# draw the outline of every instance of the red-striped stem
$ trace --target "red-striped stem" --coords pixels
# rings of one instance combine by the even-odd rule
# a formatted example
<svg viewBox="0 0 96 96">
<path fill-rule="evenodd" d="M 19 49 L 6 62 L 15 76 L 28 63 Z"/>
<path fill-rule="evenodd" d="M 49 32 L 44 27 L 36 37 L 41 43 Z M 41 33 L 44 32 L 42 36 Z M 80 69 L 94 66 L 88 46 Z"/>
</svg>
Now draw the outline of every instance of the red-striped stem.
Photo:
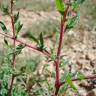
<svg viewBox="0 0 96 96">
<path fill-rule="evenodd" d="M 42 51 L 40 50 L 34 45 L 26 43 L 21 40 L 15 39 L 16 42 L 20 44 L 26 45 L 24 46 L 34 50 L 39 52 L 45 55 L 45 56 L 50 57 L 50 53 L 48 51 L 44 50 Z M 14 38 L 11 36 L 7 34 L 1 33 L 0 31 L 0 34 L 10 39 L 14 40 Z"/>
<path fill-rule="evenodd" d="M 65 11 L 63 16 L 61 18 L 61 23 L 60 32 L 59 41 L 57 53 L 57 60 L 55 61 L 56 73 L 56 77 L 55 84 L 56 90 L 54 96 L 57 96 L 60 88 L 60 72 L 59 67 L 61 59 L 60 60 L 61 55 L 62 45 L 64 34 L 66 31 L 66 25 L 65 25 L 67 13 L 68 13 L 69 5 L 68 5 Z"/>
<path fill-rule="evenodd" d="M 83 81 L 84 80 L 92 79 L 90 80 L 95 79 L 96 79 L 96 74 L 94 75 L 84 77 Z M 76 78 L 71 81 L 80 81 L 82 79 L 78 78 Z M 65 84 L 65 81 L 63 82 L 62 83 L 61 81 L 60 86 L 64 86 L 62 85 Z"/>
<path fill-rule="evenodd" d="M 11 0 L 10 3 L 11 10 L 10 13 L 11 23 L 13 36 L 12 36 L 14 40 L 13 41 L 13 52 L 12 65 L 14 69 L 16 62 L 16 53 L 15 55 L 16 42 L 15 38 L 16 36 L 15 31 L 14 18 L 13 10 L 14 0 Z M 12 75 L 11 83 L 9 88 L 8 93 L 7 95 L 10 96 L 12 96 L 12 93 L 11 95 L 13 86 L 14 80 L 15 78 L 13 74 Z"/>
</svg>

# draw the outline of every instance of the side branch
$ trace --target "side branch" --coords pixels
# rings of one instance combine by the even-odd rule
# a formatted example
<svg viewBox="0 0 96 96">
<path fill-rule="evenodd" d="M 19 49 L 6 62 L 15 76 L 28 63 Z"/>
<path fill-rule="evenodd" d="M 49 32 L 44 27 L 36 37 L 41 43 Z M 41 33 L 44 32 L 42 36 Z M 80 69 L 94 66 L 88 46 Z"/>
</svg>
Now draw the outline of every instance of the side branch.
<svg viewBox="0 0 96 96">
<path fill-rule="evenodd" d="M 91 75 L 93 76 L 87 76 L 83 79 L 85 80 L 92 79 L 96 79 L 96 75 Z M 77 79 L 73 79 L 72 81 L 80 81 L 82 79 L 79 78 L 75 78 Z M 65 81 L 63 83 L 62 81 L 60 85 L 61 87 L 64 83 L 65 85 Z"/>
<path fill-rule="evenodd" d="M 20 40 L 16 39 L 15 40 L 16 42 L 22 44 L 23 44 L 27 47 L 34 50 L 39 52 L 49 57 L 50 57 L 50 53 L 49 52 L 44 50 L 45 51 L 40 51 L 37 47 L 32 45 L 33 44 L 28 44 Z M 14 38 L 13 37 L 8 35 L 9 34 L 5 34 L 0 32 L 0 34 L 10 39 L 14 40 Z"/>
<path fill-rule="evenodd" d="M 69 5 L 68 5 L 65 11 L 63 16 L 61 18 L 61 25 L 60 28 L 61 26 L 60 31 L 59 35 L 60 33 L 58 46 L 57 53 L 57 59 L 55 63 L 55 65 L 56 69 L 55 67 L 56 72 L 56 76 L 55 85 L 56 89 L 55 94 L 54 96 L 57 96 L 60 88 L 60 69 L 59 71 L 60 59 L 61 53 L 63 40 L 64 34 L 66 31 L 66 25 L 65 25 L 67 14 L 69 9 Z"/>
</svg>

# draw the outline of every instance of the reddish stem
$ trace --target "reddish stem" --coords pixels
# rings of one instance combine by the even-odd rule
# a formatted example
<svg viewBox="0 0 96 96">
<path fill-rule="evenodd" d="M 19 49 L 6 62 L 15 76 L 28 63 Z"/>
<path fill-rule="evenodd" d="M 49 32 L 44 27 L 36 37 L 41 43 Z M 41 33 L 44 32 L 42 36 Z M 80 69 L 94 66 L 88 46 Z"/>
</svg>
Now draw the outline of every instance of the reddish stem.
<svg viewBox="0 0 96 96">
<path fill-rule="evenodd" d="M 66 31 L 66 25 L 65 25 L 67 13 L 69 8 L 69 6 L 68 6 L 65 11 L 63 17 L 61 17 L 61 23 L 60 34 L 58 47 L 57 54 L 57 60 L 55 61 L 56 71 L 56 76 L 55 85 L 56 89 L 55 94 L 54 96 L 57 96 L 58 94 L 58 92 L 60 88 L 60 69 L 59 71 L 60 59 L 61 53 L 62 45 L 64 34 Z"/>
<path fill-rule="evenodd" d="M 15 57 L 16 59 L 15 50 L 16 45 L 15 36 L 16 38 L 15 31 L 14 19 L 13 12 L 13 0 L 11 0 L 11 14 L 10 12 L 11 16 L 10 14 L 12 27 L 13 39 L 14 39 L 13 42 L 13 50 L 14 48 L 13 52 L 14 50 L 13 55 L 13 60 L 12 64 L 14 67 L 15 63 Z"/>
<path fill-rule="evenodd" d="M 15 31 L 14 19 L 13 10 L 13 4 L 14 6 L 13 0 L 10 1 L 11 5 L 11 10 L 10 15 L 12 27 L 13 39 L 14 39 L 13 42 L 13 56 L 12 63 L 13 69 L 15 66 L 15 62 L 16 64 L 15 59 L 16 61 L 16 56 L 15 51 L 16 43 L 15 36 L 16 38 Z M 13 74 L 12 76 L 11 83 L 10 87 L 8 91 L 8 96 L 11 96 L 11 92 L 13 87 L 14 80 L 15 78 Z"/>
<path fill-rule="evenodd" d="M 15 78 L 13 74 L 12 77 L 10 87 L 7 94 L 9 96 L 11 96 L 11 92 L 13 87 L 13 83 Z"/>
<path fill-rule="evenodd" d="M 60 72 L 59 74 L 60 71 L 59 71 L 60 57 L 62 46 L 63 38 L 63 34 L 65 30 L 64 27 L 64 22 L 62 18 L 61 20 L 61 27 L 59 40 L 59 44 L 57 52 L 57 59 L 55 63 L 56 69 L 56 77 L 55 86 L 56 88 L 55 95 L 59 94 L 58 93 L 59 89 L 60 85 L 59 87 L 60 83 L 60 74 L 59 76 Z"/>
<path fill-rule="evenodd" d="M 16 42 L 15 37 L 15 33 L 14 22 L 14 18 L 15 17 L 11 16 L 11 20 L 13 33 L 13 40 L 14 38 L 13 43 L 13 58 L 12 65 L 15 66 L 15 59 L 16 57 L 15 52 Z"/>
<path fill-rule="evenodd" d="M 94 76 L 87 76 L 83 79 L 85 80 L 92 79 L 96 79 L 96 75 L 92 75 Z M 76 78 L 71 81 L 77 81 L 82 80 L 80 78 Z M 65 84 L 65 82 L 61 82 L 60 86 L 63 86 L 61 85 Z"/>
<path fill-rule="evenodd" d="M 44 51 L 39 50 L 37 47 L 32 45 L 33 44 L 28 44 L 20 40 L 16 39 L 15 40 L 16 42 L 22 44 L 23 44 L 27 47 L 37 51 L 40 52 L 45 55 L 49 57 L 50 57 L 50 53 L 49 52 L 44 50 Z M 2 35 L 13 40 L 15 39 L 13 37 L 8 35 L 9 34 L 0 33 Z"/>
</svg>

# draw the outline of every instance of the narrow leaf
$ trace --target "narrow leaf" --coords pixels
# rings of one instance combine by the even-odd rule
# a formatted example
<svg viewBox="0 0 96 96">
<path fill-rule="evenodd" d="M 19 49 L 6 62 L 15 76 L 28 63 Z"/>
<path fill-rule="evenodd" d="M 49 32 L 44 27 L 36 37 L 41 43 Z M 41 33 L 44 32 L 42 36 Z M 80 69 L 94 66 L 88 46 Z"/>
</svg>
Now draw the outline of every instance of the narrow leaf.
<svg viewBox="0 0 96 96">
<path fill-rule="evenodd" d="M 67 82 L 70 86 L 71 87 L 76 91 L 77 90 L 75 86 L 72 81 L 72 77 L 71 73 L 68 73 L 67 77 L 66 75 L 66 84 Z"/>
<path fill-rule="evenodd" d="M 84 0 L 77 0 L 77 3 L 80 4 L 84 3 L 86 1 Z"/>
<path fill-rule="evenodd" d="M 77 75 L 77 76 L 80 80 L 84 80 L 85 76 L 80 72 L 78 70 Z"/>
<path fill-rule="evenodd" d="M 19 24 L 21 25 L 19 26 L 18 27 L 17 33 L 19 33 L 23 26 L 23 24 Z"/>
<path fill-rule="evenodd" d="M 18 50 L 20 50 L 24 48 L 26 46 L 24 45 L 20 44 L 15 48 Z"/>
<path fill-rule="evenodd" d="M 5 39 L 4 38 L 4 43 L 8 46 L 9 45 L 7 40 Z"/>
<path fill-rule="evenodd" d="M 37 38 L 34 36 L 29 32 L 28 34 L 28 38 L 32 40 L 38 44 L 39 43 Z"/>
<path fill-rule="evenodd" d="M 9 9 L 8 5 L 4 4 L 2 5 L 1 6 L 1 10 L 3 11 L 4 15 L 8 15 L 9 13 Z"/>
<path fill-rule="evenodd" d="M 66 82 L 60 89 L 59 93 L 63 95 L 64 93 L 65 94 L 68 88 L 68 84 Z M 66 95 L 64 95 L 64 96 L 65 96 Z"/>
<path fill-rule="evenodd" d="M 18 21 L 19 17 L 19 12 L 15 15 L 14 16 L 14 23 L 16 23 Z"/>
<path fill-rule="evenodd" d="M 74 28 L 74 27 L 76 24 L 78 20 L 78 17 L 76 16 L 70 19 L 68 19 L 67 24 L 67 29 L 71 29 Z"/>
<path fill-rule="evenodd" d="M 43 50 L 44 44 L 44 40 L 42 32 L 41 32 L 39 37 L 40 39 L 40 48 L 42 48 Z"/>
<path fill-rule="evenodd" d="M 26 45 L 19 44 L 16 48 L 15 54 L 18 55 L 22 52 L 22 50 L 25 46 Z"/>
<path fill-rule="evenodd" d="M 17 22 L 15 26 L 17 35 L 18 35 L 18 34 L 22 28 L 23 26 L 24 25 L 20 23 L 20 20 L 18 23 Z"/>
<path fill-rule="evenodd" d="M 2 21 L 0 21 L 0 25 L 3 31 L 6 32 L 7 32 L 7 29 L 5 25 Z"/>
<path fill-rule="evenodd" d="M 79 4 L 77 2 L 73 2 L 72 5 L 72 9 L 75 11 L 77 11 L 79 7 Z"/>
<path fill-rule="evenodd" d="M 55 0 L 57 10 L 62 14 L 64 13 L 64 8 L 65 10 L 63 0 Z"/>
</svg>

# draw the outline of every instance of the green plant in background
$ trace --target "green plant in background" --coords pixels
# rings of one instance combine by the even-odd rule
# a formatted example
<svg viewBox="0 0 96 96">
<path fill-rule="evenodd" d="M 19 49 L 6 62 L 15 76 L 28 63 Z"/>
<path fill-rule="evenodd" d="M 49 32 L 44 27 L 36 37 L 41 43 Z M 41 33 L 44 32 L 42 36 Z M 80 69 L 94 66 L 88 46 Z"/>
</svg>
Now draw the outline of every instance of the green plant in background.
<svg viewBox="0 0 96 96">
<path fill-rule="evenodd" d="M 89 76 L 85 77 L 80 71 L 75 70 L 75 72 L 72 72 L 71 66 L 67 61 L 63 59 L 61 55 L 62 45 L 64 34 L 68 30 L 73 29 L 76 24 L 78 20 L 79 16 L 79 15 L 78 11 L 80 6 L 85 0 L 55 0 L 55 2 L 57 10 L 61 15 L 61 21 L 60 28 L 60 32 L 56 32 L 56 41 L 54 45 L 53 50 L 51 47 L 51 52 L 47 51 L 47 47 L 45 46 L 45 42 L 46 43 L 44 39 L 43 32 L 41 32 L 37 39 L 36 37 L 30 34 L 29 37 L 32 40 L 36 43 L 36 46 L 31 45 L 23 42 L 20 40 L 18 40 L 19 36 L 19 32 L 20 33 L 23 26 L 19 19 L 20 14 L 19 12 L 15 13 L 14 12 L 13 10 L 14 6 L 14 2 L 15 4 L 17 0 L 10 0 L 10 6 L 3 4 L 1 7 L 1 8 L 4 13 L 4 15 L 8 15 L 10 17 L 11 21 L 12 28 L 10 28 L 12 32 L 12 36 L 9 35 L 7 27 L 3 21 L 0 21 L 0 25 L 2 30 L 3 30 L 3 33 L 0 33 L 2 35 L 4 35 L 4 41 L 8 51 L 6 58 L 5 56 L 5 60 L 4 64 L 1 65 L 0 70 L 0 96 L 62 96 L 67 93 L 66 92 L 66 91 L 71 88 L 73 91 L 79 95 L 76 86 L 75 86 L 73 81 L 88 79 L 92 79 L 96 78 L 96 76 Z M 52 62 L 54 62 L 54 68 L 51 72 L 50 67 L 51 66 L 47 64 L 45 65 L 39 65 L 39 62 L 37 62 L 39 58 L 36 58 L 36 60 L 30 60 L 23 66 L 18 69 L 16 66 L 16 59 L 18 56 L 18 55 L 22 53 L 22 50 L 26 47 L 28 47 L 40 52 L 46 56 L 47 63 Z M 13 40 L 13 44 L 8 41 L 7 38 L 9 38 Z M 60 71 L 63 70 L 63 72 L 61 75 Z M 59 37 L 59 41 L 57 41 L 58 39 L 58 35 Z M 66 65 L 68 68 L 70 69 L 66 69 Z M 55 84 L 53 84 L 54 80 L 55 80 Z M 18 43 L 20 44 L 15 44 Z"/>
</svg>

